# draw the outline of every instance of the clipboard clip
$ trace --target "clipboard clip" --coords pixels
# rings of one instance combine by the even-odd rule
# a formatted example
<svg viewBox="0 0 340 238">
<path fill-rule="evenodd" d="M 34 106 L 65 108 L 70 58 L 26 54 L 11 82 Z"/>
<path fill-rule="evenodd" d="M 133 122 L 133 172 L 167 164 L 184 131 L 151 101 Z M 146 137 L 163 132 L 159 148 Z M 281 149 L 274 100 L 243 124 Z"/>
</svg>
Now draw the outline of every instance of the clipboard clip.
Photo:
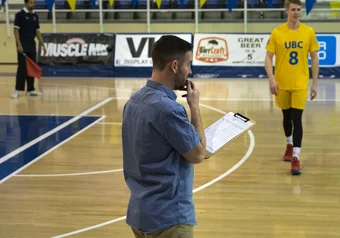
<svg viewBox="0 0 340 238">
<path fill-rule="evenodd" d="M 235 117 L 240 119 L 245 122 L 248 122 L 250 119 L 244 116 L 239 113 L 235 113 L 234 116 Z"/>
</svg>

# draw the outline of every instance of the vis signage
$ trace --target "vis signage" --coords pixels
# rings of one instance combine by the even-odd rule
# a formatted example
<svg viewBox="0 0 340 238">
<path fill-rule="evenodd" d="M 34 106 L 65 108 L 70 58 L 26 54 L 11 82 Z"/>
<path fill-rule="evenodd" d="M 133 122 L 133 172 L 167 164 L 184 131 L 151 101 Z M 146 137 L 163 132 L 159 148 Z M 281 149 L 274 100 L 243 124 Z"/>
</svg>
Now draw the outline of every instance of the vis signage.
<svg viewBox="0 0 340 238">
<path fill-rule="evenodd" d="M 115 55 L 115 62 L 114 60 L 115 67 L 152 67 L 152 62 L 151 53 L 153 44 L 163 35 L 161 34 L 116 34 Z M 177 36 L 191 43 L 192 43 L 192 34 L 174 34 Z"/>
</svg>

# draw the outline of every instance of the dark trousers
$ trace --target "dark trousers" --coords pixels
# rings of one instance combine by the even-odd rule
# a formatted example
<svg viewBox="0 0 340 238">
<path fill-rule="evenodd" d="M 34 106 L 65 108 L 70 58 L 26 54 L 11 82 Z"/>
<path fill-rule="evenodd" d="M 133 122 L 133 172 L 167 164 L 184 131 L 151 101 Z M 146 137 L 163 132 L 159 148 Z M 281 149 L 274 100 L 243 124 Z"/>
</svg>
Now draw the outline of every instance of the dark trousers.
<svg viewBox="0 0 340 238">
<path fill-rule="evenodd" d="M 35 90 L 34 85 L 34 77 L 31 77 L 27 76 L 26 65 L 26 59 L 24 55 L 20 53 L 17 53 L 18 61 L 18 65 L 16 77 L 16 84 L 15 89 L 19 91 L 24 91 L 25 89 L 25 83 L 27 79 L 27 91 L 33 91 Z M 36 52 L 34 51 L 30 52 L 25 52 L 26 56 L 31 58 L 35 63 L 36 61 Z"/>
</svg>

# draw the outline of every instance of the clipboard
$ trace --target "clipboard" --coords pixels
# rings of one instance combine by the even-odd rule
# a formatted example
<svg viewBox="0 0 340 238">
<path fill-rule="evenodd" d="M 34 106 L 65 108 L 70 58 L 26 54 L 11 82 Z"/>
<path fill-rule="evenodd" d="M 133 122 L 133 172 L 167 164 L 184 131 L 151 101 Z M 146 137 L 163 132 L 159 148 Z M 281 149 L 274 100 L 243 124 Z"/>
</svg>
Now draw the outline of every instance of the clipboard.
<svg viewBox="0 0 340 238">
<path fill-rule="evenodd" d="M 255 125 L 256 125 L 256 122 L 239 113 L 229 112 L 218 120 L 209 126 L 204 130 L 206 138 L 206 158 L 210 158 L 214 154 L 216 153 L 238 137 L 242 135 Z"/>
</svg>

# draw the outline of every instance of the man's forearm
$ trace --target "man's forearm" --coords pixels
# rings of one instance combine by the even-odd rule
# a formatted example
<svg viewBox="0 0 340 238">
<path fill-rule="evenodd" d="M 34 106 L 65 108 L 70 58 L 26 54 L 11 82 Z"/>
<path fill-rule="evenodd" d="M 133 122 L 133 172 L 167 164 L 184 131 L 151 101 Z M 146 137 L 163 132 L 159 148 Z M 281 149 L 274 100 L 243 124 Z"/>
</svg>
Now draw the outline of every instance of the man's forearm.
<svg viewBox="0 0 340 238">
<path fill-rule="evenodd" d="M 44 46 L 44 42 L 41 34 L 40 31 L 37 31 L 37 35 L 36 33 L 38 39 L 42 46 Z"/>
<path fill-rule="evenodd" d="M 312 60 L 312 71 L 313 85 L 317 85 L 317 83 L 319 72 L 319 61 L 318 57 L 313 57 Z"/>
<path fill-rule="evenodd" d="M 273 79 L 274 76 L 273 71 L 273 67 L 272 58 L 266 56 L 265 61 L 265 69 L 269 79 L 271 79 L 269 80 Z"/>
<path fill-rule="evenodd" d="M 17 29 L 15 29 L 14 32 L 15 37 L 16 41 L 16 45 L 20 47 L 22 47 L 21 41 L 20 40 L 19 33 Z"/>
<path fill-rule="evenodd" d="M 200 111 L 199 106 L 192 106 L 190 107 L 191 117 L 191 122 L 195 128 L 196 132 L 198 133 L 201 138 L 201 143 L 204 149 L 206 148 L 206 139 L 205 135 L 202 121 Z"/>
</svg>

